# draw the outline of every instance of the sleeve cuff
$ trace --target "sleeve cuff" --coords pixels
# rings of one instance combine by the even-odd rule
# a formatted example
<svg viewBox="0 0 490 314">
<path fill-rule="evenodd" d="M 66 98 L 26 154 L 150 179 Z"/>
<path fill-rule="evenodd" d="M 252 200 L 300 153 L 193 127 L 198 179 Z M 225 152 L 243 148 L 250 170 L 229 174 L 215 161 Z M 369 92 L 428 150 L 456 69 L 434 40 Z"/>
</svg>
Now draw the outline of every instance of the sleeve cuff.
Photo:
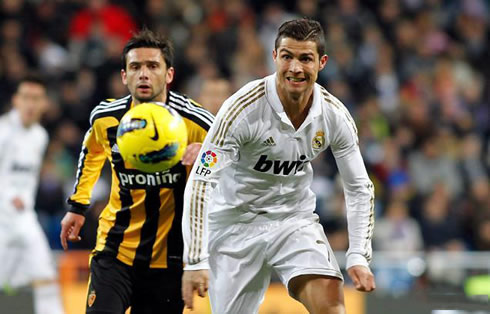
<svg viewBox="0 0 490 314">
<path fill-rule="evenodd" d="M 69 205 L 68 213 L 69 212 L 85 216 L 85 214 L 87 211 L 89 207 L 89 205 L 80 204 L 70 199 L 68 199 L 67 202 Z"/>
<path fill-rule="evenodd" d="M 184 270 L 204 270 L 208 270 L 209 268 L 209 266 L 207 258 L 206 259 L 199 262 L 200 263 L 192 264 L 186 264 L 184 268 Z"/>
<path fill-rule="evenodd" d="M 80 215 L 85 216 L 86 210 L 73 206 L 71 206 L 68 210 L 68 212 L 74 213 Z"/>
<path fill-rule="evenodd" d="M 353 266 L 364 266 L 368 268 L 369 268 L 369 264 L 366 258 L 360 254 L 352 253 L 347 256 L 346 267 L 346 269 L 348 269 Z"/>
</svg>

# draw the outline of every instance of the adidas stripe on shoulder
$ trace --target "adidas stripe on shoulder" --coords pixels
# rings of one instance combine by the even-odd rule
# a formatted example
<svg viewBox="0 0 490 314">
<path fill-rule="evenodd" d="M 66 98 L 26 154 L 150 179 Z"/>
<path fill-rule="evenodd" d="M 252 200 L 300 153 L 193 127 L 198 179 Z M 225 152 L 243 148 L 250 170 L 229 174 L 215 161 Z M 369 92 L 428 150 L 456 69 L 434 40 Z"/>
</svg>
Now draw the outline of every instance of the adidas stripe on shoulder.
<svg viewBox="0 0 490 314">
<path fill-rule="evenodd" d="M 214 116 L 208 111 L 199 105 L 195 102 L 185 96 L 178 94 L 174 92 L 170 91 L 169 94 L 168 105 L 174 109 L 182 116 L 196 123 L 202 127 L 207 131 L 211 126 L 214 120 Z"/>
<path fill-rule="evenodd" d="M 265 86 L 265 82 L 263 79 L 252 82 L 255 84 L 247 84 L 247 88 L 243 88 L 236 93 L 233 97 L 231 103 L 224 109 L 222 118 L 219 122 L 219 125 L 214 134 L 211 140 L 212 143 L 218 146 L 224 145 L 226 135 L 232 126 L 243 111 L 266 95 Z"/>
<path fill-rule="evenodd" d="M 108 99 L 100 102 L 92 111 L 90 115 L 89 122 L 90 120 L 90 125 L 93 125 L 93 123 L 96 117 L 102 114 L 107 114 L 107 113 L 119 110 L 125 109 L 130 98 L 131 98 L 131 94 L 122 98 L 116 99 Z"/>
</svg>

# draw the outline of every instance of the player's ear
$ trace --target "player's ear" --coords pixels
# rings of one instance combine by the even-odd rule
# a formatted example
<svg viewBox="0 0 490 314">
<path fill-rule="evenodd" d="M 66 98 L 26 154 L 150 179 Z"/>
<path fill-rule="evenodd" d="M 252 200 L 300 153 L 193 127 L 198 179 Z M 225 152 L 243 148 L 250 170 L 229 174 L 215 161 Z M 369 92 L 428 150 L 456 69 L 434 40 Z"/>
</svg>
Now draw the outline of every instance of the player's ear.
<svg viewBox="0 0 490 314">
<path fill-rule="evenodd" d="M 320 64 L 319 71 L 321 71 L 326 65 L 328 61 L 328 55 L 324 54 L 326 55 L 323 55 L 320 59 Z"/>
<path fill-rule="evenodd" d="M 173 67 L 171 67 L 167 70 L 166 77 L 166 83 L 169 84 L 173 81 L 175 70 Z"/>
<path fill-rule="evenodd" d="M 127 85 L 127 74 L 125 70 L 123 69 L 121 69 L 121 75 L 122 83 L 125 85 Z"/>
</svg>

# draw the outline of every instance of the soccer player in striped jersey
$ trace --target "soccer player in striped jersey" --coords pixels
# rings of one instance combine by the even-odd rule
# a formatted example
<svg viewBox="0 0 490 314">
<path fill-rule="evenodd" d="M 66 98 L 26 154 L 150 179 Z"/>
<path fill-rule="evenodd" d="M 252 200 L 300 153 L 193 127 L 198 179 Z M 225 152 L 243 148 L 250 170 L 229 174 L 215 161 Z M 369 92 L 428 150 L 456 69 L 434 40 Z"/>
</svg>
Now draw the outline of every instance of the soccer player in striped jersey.
<svg viewBox="0 0 490 314">
<path fill-rule="evenodd" d="M 349 237 L 346 268 L 357 289 L 361 291 L 372 291 L 375 287 L 374 277 L 369 268 L 374 215 L 373 210 L 374 192 L 360 153 L 356 127 L 352 118 L 341 102 L 315 81 L 327 62 L 324 33 L 319 23 L 308 18 L 285 22 L 279 29 L 272 55 L 276 66 L 276 73 L 246 85 L 224 102 L 201 149 L 201 161 L 195 163 L 185 191 L 183 224 L 185 269 L 183 279 L 183 295 L 187 306 L 193 308 L 193 290 L 202 293 L 208 285 L 207 272 L 209 267 L 209 292 L 213 313 L 257 313 L 273 271 L 277 274 L 292 296 L 303 304 L 310 313 L 345 313 L 343 294 L 343 276 L 314 210 L 316 200 L 310 186 L 313 177 L 311 161 L 329 146 L 335 157 L 343 183 L 346 201 Z"/>
<path fill-rule="evenodd" d="M 67 201 L 71 207 L 62 220 L 62 230 L 60 236 L 63 247 L 67 250 L 67 241 L 79 241 L 79 232 L 85 220 L 84 214 L 89 207 L 91 192 L 107 159 L 111 163 L 112 183 L 109 202 L 100 215 L 96 245 L 90 259 L 90 275 L 86 309 L 86 313 L 123 313 L 131 306 L 131 313 L 183 313 L 183 303 L 181 295 L 182 257 L 183 245 L 181 227 L 184 188 L 187 176 L 213 119 L 211 114 L 189 98 L 167 89 L 174 76 L 172 45 L 168 40 L 148 30 L 144 30 L 132 37 L 123 50 L 121 75 L 123 83 L 128 87 L 131 95 L 115 100 L 102 101 L 90 114 L 90 128 L 85 135 L 79 161 L 74 191 Z M 116 131 L 122 116 L 132 107 L 144 102 L 164 102 L 177 111 L 184 119 L 188 133 L 188 147 L 181 162 L 167 171 L 148 174 L 132 168 L 122 160 L 116 141 Z"/>
</svg>

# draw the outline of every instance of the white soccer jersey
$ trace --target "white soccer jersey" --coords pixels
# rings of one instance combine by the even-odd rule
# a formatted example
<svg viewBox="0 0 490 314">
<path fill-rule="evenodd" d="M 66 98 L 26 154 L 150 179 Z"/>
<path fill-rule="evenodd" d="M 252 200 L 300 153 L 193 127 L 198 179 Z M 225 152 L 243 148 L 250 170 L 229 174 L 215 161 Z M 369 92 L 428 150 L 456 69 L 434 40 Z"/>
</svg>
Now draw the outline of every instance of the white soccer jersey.
<svg viewBox="0 0 490 314">
<path fill-rule="evenodd" d="M 276 74 L 251 82 L 225 101 L 202 147 L 201 154 L 195 164 L 186 187 L 183 224 L 184 243 L 184 259 L 187 270 L 207 268 L 207 221 L 213 230 L 236 223 L 249 223 L 266 219 L 278 219 L 311 217 L 315 208 L 316 197 L 310 188 L 313 176 L 311 161 L 330 145 L 343 180 L 346 203 L 350 245 L 347 255 L 347 267 L 355 265 L 368 265 L 371 258 L 371 240 L 373 228 L 373 185 L 369 179 L 359 150 L 356 126 L 351 116 L 341 102 L 320 85 L 315 84 L 312 105 L 307 117 L 299 129 L 295 129 L 284 110 L 277 93 Z"/>
<path fill-rule="evenodd" d="M 27 286 L 35 282 L 41 283 L 33 286 L 34 304 L 35 313 L 63 313 L 63 308 L 60 297 L 58 285 L 54 283 L 56 276 L 55 266 L 47 239 L 38 221 L 34 209 L 35 195 L 44 153 L 48 142 L 48 135 L 44 128 L 37 123 L 27 128 L 21 123 L 20 115 L 15 109 L 0 117 L 0 259 L 2 266 L 0 270 L 0 286 L 11 287 L 15 289 Z M 21 210 L 17 210 L 12 203 L 14 198 L 19 198 L 25 207 Z"/>
<path fill-rule="evenodd" d="M 19 114 L 15 109 L 8 113 L 0 117 L 0 174 L 1 178 L 0 183 L 0 221 L 10 221 L 18 212 L 13 206 L 12 199 L 18 197 L 23 201 L 25 210 L 34 212 L 34 207 L 35 195 L 38 183 L 39 173 L 42 163 L 43 156 L 48 142 L 48 135 L 44 128 L 37 123 L 27 128 L 22 125 Z"/>
</svg>

